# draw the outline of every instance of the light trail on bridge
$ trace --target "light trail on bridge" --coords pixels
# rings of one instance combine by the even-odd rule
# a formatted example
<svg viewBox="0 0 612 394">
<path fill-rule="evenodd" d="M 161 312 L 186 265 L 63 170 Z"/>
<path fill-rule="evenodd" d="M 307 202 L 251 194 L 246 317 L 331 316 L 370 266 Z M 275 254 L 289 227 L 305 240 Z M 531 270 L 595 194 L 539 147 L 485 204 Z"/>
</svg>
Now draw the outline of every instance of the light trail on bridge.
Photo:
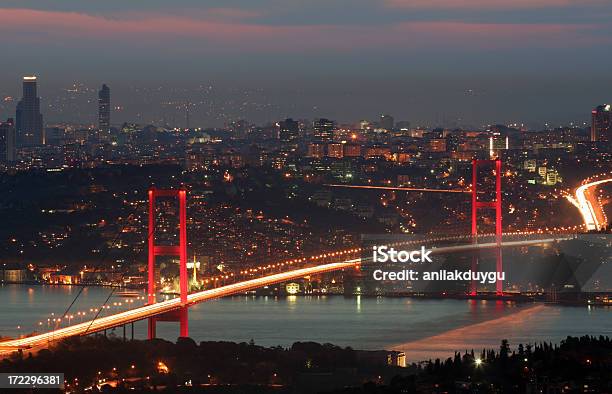
<svg viewBox="0 0 612 394">
<path fill-rule="evenodd" d="M 180 297 L 148 305 L 112 315 L 107 316 L 24 338 L 0 341 L 0 355 L 7 355 L 18 349 L 42 349 L 57 341 L 71 337 L 95 333 L 166 313 L 182 307 Z M 358 258 L 339 262 L 319 265 L 312 267 L 297 269 L 223 286 L 217 288 L 189 294 L 185 305 L 189 306 L 198 303 L 222 297 L 243 293 L 258 288 L 312 275 L 321 274 L 351 268 L 371 261 L 371 258 Z M 480 249 L 490 249 L 498 247 L 526 246 L 551 243 L 569 239 L 565 237 L 503 242 L 499 244 L 494 242 L 479 244 L 470 244 L 432 248 L 432 254 L 451 253 Z"/>
<path fill-rule="evenodd" d="M 590 182 L 580 186 L 575 191 L 575 196 L 567 195 L 566 197 L 581 213 L 587 231 L 598 231 L 602 229 L 606 223 L 602 223 L 604 220 L 599 221 L 598 216 L 605 217 L 602 211 L 603 209 L 597 201 L 595 196 L 589 194 L 589 189 L 594 188 L 604 183 L 612 182 L 612 178 L 604 179 Z"/>
</svg>

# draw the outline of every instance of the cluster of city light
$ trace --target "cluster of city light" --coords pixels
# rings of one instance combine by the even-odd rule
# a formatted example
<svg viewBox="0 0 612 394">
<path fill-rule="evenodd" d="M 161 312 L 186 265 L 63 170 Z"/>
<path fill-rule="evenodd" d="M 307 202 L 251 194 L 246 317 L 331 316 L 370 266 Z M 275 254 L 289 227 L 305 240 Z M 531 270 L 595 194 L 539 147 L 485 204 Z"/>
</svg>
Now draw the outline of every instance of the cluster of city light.
<svg viewBox="0 0 612 394">
<path fill-rule="evenodd" d="M 124 378 L 120 378 L 120 372 L 117 367 L 114 367 L 107 372 L 98 371 L 93 379 L 93 385 L 85 388 L 85 391 L 90 391 L 95 387 L 99 390 L 101 390 L 103 386 L 107 385 L 112 387 L 116 387 L 119 382 L 124 382 L 127 380 Z M 137 371 L 137 366 L 134 364 L 130 364 L 126 371 L 125 369 L 125 374 L 134 376 L 132 375 Z M 73 385 L 78 386 L 78 378 L 74 378 Z M 65 382 L 65 386 L 69 387 L 70 385 L 66 379 Z M 145 379 L 150 381 L 150 376 L 146 376 Z"/>
<path fill-rule="evenodd" d="M 284 267 L 287 267 L 302 263 L 324 259 L 340 257 L 344 258 L 349 255 L 361 252 L 363 248 L 357 247 L 356 248 L 348 249 L 320 254 L 312 256 L 288 260 L 281 262 L 264 265 L 245 269 L 238 272 L 239 275 L 252 275 L 262 274 L 268 271 Z M 228 272 L 228 273 L 208 278 L 204 280 L 204 283 L 213 283 L 227 279 L 235 276 L 235 272 Z"/>
</svg>

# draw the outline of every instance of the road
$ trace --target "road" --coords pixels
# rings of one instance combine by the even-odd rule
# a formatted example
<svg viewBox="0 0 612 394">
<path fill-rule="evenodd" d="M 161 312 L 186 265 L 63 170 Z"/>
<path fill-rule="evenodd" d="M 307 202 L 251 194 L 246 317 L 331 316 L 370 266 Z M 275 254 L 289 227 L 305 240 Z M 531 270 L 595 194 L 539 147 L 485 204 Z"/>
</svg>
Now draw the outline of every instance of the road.
<svg viewBox="0 0 612 394">
<path fill-rule="evenodd" d="M 54 342 L 65 338 L 93 333 L 120 326 L 175 310 L 182 306 L 179 298 L 172 299 L 141 307 L 62 328 L 25 338 L 7 340 L 0 342 L 0 356 L 9 354 L 17 349 L 27 349 L 36 350 L 44 348 Z M 358 258 L 340 262 L 318 265 L 265 276 L 195 293 L 188 295 L 187 306 L 213 299 L 242 293 L 269 285 L 280 283 L 308 276 L 350 268 L 365 263 L 371 262 L 371 258 Z M 478 244 L 471 244 L 433 248 L 431 254 L 455 253 L 477 249 L 489 249 L 497 247 L 497 242 Z M 566 237 L 557 237 L 544 239 L 502 242 L 501 247 L 525 246 L 550 243 L 569 238 Z"/>
<path fill-rule="evenodd" d="M 603 208 L 597 199 L 596 190 L 599 185 L 609 182 L 612 182 L 612 178 L 608 178 L 586 183 L 575 189 L 575 196 L 568 195 L 567 198 L 572 204 L 578 208 L 582 216 L 587 231 L 599 231 L 607 225 L 606 217 Z"/>
</svg>

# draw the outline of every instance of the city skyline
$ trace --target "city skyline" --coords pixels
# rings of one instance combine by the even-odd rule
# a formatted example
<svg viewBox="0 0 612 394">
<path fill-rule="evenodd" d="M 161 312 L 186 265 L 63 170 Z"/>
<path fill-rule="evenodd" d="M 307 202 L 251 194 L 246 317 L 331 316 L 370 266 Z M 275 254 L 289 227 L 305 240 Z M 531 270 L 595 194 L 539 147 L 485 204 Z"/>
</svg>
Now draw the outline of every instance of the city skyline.
<svg viewBox="0 0 612 394">
<path fill-rule="evenodd" d="M 56 124 L 78 124 L 99 129 L 102 121 L 114 128 L 124 123 L 150 124 L 158 126 L 188 128 L 221 128 L 230 127 L 236 122 L 249 122 L 253 124 L 270 125 L 284 119 L 294 118 L 304 120 L 328 119 L 318 111 L 312 112 L 307 116 L 295 109 L 291 112 L 274 111 L 271 105 L 252 103 L 256 109 L 267 114 L 263 118 L 255 113 L 248 117 L 244 110 L 233 113 L 224 106 L 230 104 L 244 105 L 249 104 L 214 99 L 211 94 L 213 86 L 200 86 L 191 91 L 186 89 L 167 87 L 128 89 L 136 93 L 135 98 L 144 100 L 135 106 L 146 105 L 149 115 L 139 112 L 134 114 L 126 110 L 125 101 L 110 104 L 110 88 L 105 82 L 96 87 L 80 83 L 74 83 L 56 92 L 60 95 L 50 98 L 50 103 L 39 102 L 40 111 L 45 117 L 44 127 Z M 575 113 L 576 117 L 557 122 L 543 119 L 528 120 L 520 117 L 499 119 L 491 118 L 487 122 L 486 117 L 473 122 L 460 118 L 453 118 L 447 114 L 438 113 L 438 120 L 428 121 L 416 121 L 382 112 L 376 112 L 369 108 L 367 116 L 339 119 L 334 118 L 334 122 L 344 125 L 354 125 L 364 121 L 388 123 L 382 119 L 388 117 L 405 127 L 422 128 L 430 128 L 485 129 L 492 125 L 516 125 L 532 130 L 539 130 L 566 127 L 592 127 L 592 118 L 584 108 L 573 108 L 569 113 Z M 19 94 L 4 96 L 0 103 L 0 118 L 15 118 L 19 103 Z M 35 90 L 41 91 L 37 86 L 41 79 L 36 75 L 21 76 L 22 82 L 36 85 Z M 198 109 L 207 105 L 211 107 L 219 104 L 223 109 L 216 113 L 212 108 L 204 109 L 204 116 Z M 206 97 L 185 98 L 192 94 L 203 93 Z M 245 89 L 241 94 L 249 95 L 259 91 Z M 610 104 L 595 103 L 592 108 L 604 107 Z M 171 98 L 178 93 L 182 95 L 183 99 Z M 105 94 L 104 103 L 100 95 L 104 90 Z M 154 102 L 156 94 L 160 102 Z M 40 102 L 42 94 L 37 93 Z M 295 104 L 290 104 L 291 108 L 296 108 Z M 52 114 L 50 119 L 44 114 Z M 113 123 L 109 120 L 113 113 Z M 100 111 L 104 112 L 102 120 Z"/>
<path fill-rule="evenodd" d="M 308 4 L 290 4 L 268 1 L 254 5 L 243 1 L 198 3 L 184 0 L 170 6 L 161 2 L 147 2 L 147 6 L 111 1 L 99 6 L 70 1 L 58 5 L 27 1 L 5 1 L 0 4 L 0 49 L 12 55 L 5 58 L 0 83 L 0 98 L 15 97 L 20 89 L 13 82 L 25 74 L 38 74 L 49 121 L 92 121 L 77 112 L 85 112 L 86 98 L 74 110 L 64 111 L 53 102 L 76 81 L 96 90 L 103 82 L 113 86 L 114 101 L 124 109 L 117 116 L 117 122 L 139 117 L 150 123 L 158 113 L 177 117 L 152 93 L 163 88 L 165 99 L 199 104 L 189 113 L 193 124 L 220 126 L 227 121 L 246 118 L 260 123 L 290 117 L 324 117 L 341 121 L 373 117 L 387 112 L 396 118 L 430 126 L 474 125 L 515 121 L 565 124 L 571 121 L 588 121 L 588 114 L 578 110 L 609 102 L 612 79 L 606 71 L 612 63 L 610 11 L 604 1 L 539 0 L 534 2 L 501 0 L 488 2 L 473 0 L 459 4 L 453 1 L 415 2 L 392 1 L 312 2 Z M 2 101 L 0 114 L 5 118 L 11 103 Z M 40 56 L 46 59 L 44 68 L 34 59 Z"/>
</svg>

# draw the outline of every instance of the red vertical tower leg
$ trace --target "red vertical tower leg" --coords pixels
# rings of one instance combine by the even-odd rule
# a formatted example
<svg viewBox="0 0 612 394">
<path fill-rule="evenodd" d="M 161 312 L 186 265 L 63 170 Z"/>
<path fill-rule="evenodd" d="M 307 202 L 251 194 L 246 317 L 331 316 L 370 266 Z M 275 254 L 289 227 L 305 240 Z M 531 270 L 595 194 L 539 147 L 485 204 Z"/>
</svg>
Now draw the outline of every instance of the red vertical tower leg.
<svg viewBox="0 0 612 394">
<path fill-rule="evenodd" d="M 495 209 L 495 240 L 497 244 L 496 253 L 496 269 L 498 276 L 503 270 L 501 243 L 502 243 L 502 204 L 501 181 L 501 161 L 499 158 L 494 160 L 473 160 L 472 183 L 472 242 L 477 243 L 478 232 L 477 229 L 477 210 L 483 208 L 491 208 Z M 489 164 L 494 162 L 495 168 L 495 201 L 478 201 L 477 196 L 478 191 L 477 180 L 478 167 L 482 164 Z M 500 296 L 503 295 L 503 282 L 500 280 L 496 280 L 496 294 Z M 472 271 L 475 271 L 478 263 L 478 258 L 474 256 L 472 262 Z M 472 281 L 470 294 L 476 295 L 476 284 Z"/>
<path fill-rule="evenodd" d="M 155 239 L 155 189 L 153 188 L 148 191 L 149 203 L 149 213 L 148 236 L 148 304 L 153 304 L 156 302 L 155 277 L 155 255 L 154 251 Z M 155 338 L 156 334 L 156 322 L 154 317 L 148 318 L 148 338 L 151 339 Z"/>
<path fill-rule="evenodd" d="M 188 277 L 186 263 L 187 265 L 187 247 L 186 224 L 186 190 L 180 190 L 178 194 L 179 198 L 179 213 L 180 219 L 179 232 L 180 242 L 179 246 L 180 250 L 179 254 L 180 260 L 180 295 L 182 307 L 180 314 L 180 337 L 188 337 L 188 310 L 186 304 L 187 304 L 188 282 Z"/>
<path fill-rule="evenodd" d="M 187 257 L 186 238 L 186 190 L 179 190 L 179 214 L 180 218 L 179 231 L 180 232 L 179 236 L 180 240 L 179 247 L 180 269 L 180 293 L 181 303 L 185 304 L 187 302 L 188 282 L 188 278 L 186 264 Z"/>
<path fill-rule="evenodd" d="M 188 308 L 187 306 L 183 306 L 180 310 L 180 337 L 187 337 L 189 336 L 188 327 Z"/>
<path fill-rule="evenodd" d="M 476 160 L 472 160 L 472 201 L 471 218 L 472 216 L 471 225 L 471 229 L 472 243 L 477 244 L 477 209 L 476 205 L 477 201 L 477 165 Z M 476 273 L 478 265 L 478 258 L 477 254 L 472 254 L 472 260 L 471 271 Z M 470 295 L 474 296 L 477 295 L 477 285 L 476 280 L 472 280 L 470 288 Z"/>
<path fill-rule="evenodd" d="M 149 318 L 148 325 L 148 338 L 153 339 L 156 335 L 156 324 L 157 320 L 173 321 L 179 321 L 180 325 L 180 337 L 188 337 L 188 315 L 187 298 L 188 292 L 187 257 L 186 206 L 186 190 L 182 189 L 178 190 L 163 190 L 152 188 L 149 191 L 149 225 L 148 244 L 149 248 L 148 271 L 148 303 L 153 305 L 156 301 L 155 292 L 155 260 L 156 256 L 179 256 L 179 280 L 181 307 L 177 313 L 170 313 L 156 317 Z M 155 201 L 157 197 L 177 197 L 179 202 L 179 246 L 159 246 L 155 244 Z"/>
<path fill-rule="evenodd" d="M 497 159 L 495 162 L 496 176 L 496 195 L 495 206 L 496 228 L 495 232 L 497 245 L 496 252 L 496 269 L 498 276 L 496 283 L 496 294 L 500 296 L 503 295 L 503 282 L 499 278 L 500 273 L 503 271 L 502 256 L 501 244 L 502 240 L 502 207 L 501 178 L 501 160 Z"/>
<path fill-rule="evenodd" d="M 156 336 L 156 322 L 155 317 L 150 317 L 148 320 L 148 339 L 154 339 Z"/>
</svg>

